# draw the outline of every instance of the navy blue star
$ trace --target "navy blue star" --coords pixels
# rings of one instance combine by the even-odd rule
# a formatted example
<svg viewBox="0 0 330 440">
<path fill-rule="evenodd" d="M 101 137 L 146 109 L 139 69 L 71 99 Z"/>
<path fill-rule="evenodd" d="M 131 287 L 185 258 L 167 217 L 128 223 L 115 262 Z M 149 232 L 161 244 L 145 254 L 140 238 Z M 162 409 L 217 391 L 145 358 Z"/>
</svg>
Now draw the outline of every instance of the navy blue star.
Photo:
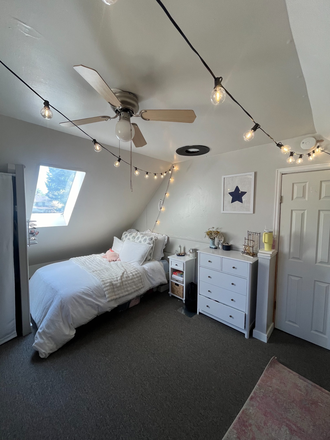
<svg viewBox="0 0 330 440">
<path fill-rule="evenodd" d="M 241 203 L 243 203 L 243 199 L 242 201 L 243 196 L 248 192 L 241 191 L 238 186 L 236 186 L 235 190 L 231 192 L 227 193 L 232 197 L 231 203 L 233 203 L 237 201 Z"/>
</svg>

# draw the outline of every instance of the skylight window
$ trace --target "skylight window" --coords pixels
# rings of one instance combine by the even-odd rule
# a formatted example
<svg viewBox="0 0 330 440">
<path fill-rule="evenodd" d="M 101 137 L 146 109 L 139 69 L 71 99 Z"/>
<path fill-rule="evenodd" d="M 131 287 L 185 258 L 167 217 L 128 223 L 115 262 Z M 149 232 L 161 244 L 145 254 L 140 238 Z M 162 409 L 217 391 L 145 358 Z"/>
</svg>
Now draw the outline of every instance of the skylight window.
<svg viewBox="0 0 330 440">
<path fill-rule="evenodd" d="M 40 166 L 36 191 L 32 211 L 31 220 L 37 221 L 37 227 L 64 226 L 68 225 L 72 213 L 79 193 L 86 173 L 81 171 L 76 171 L 51 167 L 45 166 Z"/>
</svg>

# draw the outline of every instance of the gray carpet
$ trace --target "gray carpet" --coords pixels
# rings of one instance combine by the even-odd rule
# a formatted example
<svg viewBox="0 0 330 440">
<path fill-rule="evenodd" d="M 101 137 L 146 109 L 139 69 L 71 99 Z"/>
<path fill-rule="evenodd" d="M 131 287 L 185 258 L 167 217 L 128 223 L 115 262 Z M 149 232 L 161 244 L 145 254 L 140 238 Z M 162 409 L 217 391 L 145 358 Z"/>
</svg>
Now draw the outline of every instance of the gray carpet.
<svg viewBox="0 0 330 440">
<path fill-rule="evenodd" d="M 182 302 L 164 292 L 145 296 L 140 305 L 123 312 L 113 312 L 105 314 L 79 329 L 75 338 L 44 361 L 31 348 L 33 335 L 13 340 L 0 347 L 0 439 L 89 439 L 221 439 L 250 394 L 271 357 L 276 356 L 281 363 L 330 391 L 330 377 L 329 372 L 330 352 L 276 330 L 267 345 L 253 338 L 246 340 L 242 334 L 202 315 L 190 317 L 180 312 Z"/>
</svg>

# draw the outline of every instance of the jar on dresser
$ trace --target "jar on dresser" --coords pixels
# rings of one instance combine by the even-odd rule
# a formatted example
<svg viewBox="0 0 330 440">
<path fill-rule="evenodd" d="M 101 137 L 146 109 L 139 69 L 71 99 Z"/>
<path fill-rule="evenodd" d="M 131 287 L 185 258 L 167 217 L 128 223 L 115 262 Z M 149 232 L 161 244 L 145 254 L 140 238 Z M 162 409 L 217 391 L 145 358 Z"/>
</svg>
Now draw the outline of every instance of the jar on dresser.
<svg viewBox="0 0 330 440">
<path fill-rule="evenodd" d="M 245 338 L 249 338 L 250 332 L 254 325 L 255 318 L 256 302 L 258 259 L 245 256 L 237 251 L 226 251 L 208 248 L 198 252 L 198 299 L 197 314 L 202 313 L 235 329 L 245 334 Z"/>
</svg>

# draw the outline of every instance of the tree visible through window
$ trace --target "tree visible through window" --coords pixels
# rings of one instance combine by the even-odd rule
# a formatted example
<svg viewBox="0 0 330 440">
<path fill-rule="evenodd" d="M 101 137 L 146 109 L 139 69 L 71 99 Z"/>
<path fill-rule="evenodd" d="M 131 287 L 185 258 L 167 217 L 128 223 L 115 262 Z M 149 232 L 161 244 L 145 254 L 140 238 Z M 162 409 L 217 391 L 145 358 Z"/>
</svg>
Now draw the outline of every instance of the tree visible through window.
<svg viewBox="0 0 330 440">
<path fill-rule="evenodd" d="M 39 226 L 52 226 L 67 225 L 80 190 L 85 174 L 84 172 L 63 169 L 52 167 L 40 166 L 36 191 L 32 211 L 32 219 L 37 221 Z"/>
</svg>

